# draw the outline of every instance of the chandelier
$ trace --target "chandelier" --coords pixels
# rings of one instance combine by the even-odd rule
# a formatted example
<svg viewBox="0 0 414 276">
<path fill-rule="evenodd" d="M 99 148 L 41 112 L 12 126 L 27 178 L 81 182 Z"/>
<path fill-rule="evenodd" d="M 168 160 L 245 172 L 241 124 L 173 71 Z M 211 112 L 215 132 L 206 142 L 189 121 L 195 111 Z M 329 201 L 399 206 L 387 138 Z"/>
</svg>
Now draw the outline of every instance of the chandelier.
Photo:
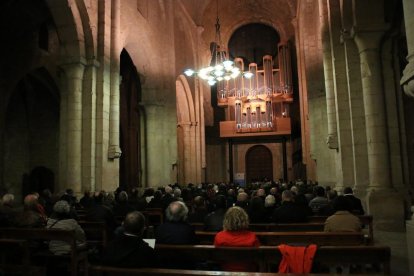
<svg viewBox="0 0 414 276">
<path fill-rule="evenodd" d="M 235 66 L 233 61 L 227 59 L 227 54 L 225 50 L 221 46 L 222 44 L 220 30 L 220 22 L 218 14 L 218 0 L 216 1 L 217 9 L 215 29 L 215 41 L 211 43 L 211 62 L 209 66 L 202 68 L 197 71 L 190 69 L 185 70 L 184 74 L 190 77 L 196 75 L 202 79 L 207 81 L 210 86 L 214 86 L 217 82 L 226 81 L 239 77 L 240 75 L 248 79 L 252 77 L 254 73 L 248 72 L 243 72 L 239 67 Z"/>
</svg>

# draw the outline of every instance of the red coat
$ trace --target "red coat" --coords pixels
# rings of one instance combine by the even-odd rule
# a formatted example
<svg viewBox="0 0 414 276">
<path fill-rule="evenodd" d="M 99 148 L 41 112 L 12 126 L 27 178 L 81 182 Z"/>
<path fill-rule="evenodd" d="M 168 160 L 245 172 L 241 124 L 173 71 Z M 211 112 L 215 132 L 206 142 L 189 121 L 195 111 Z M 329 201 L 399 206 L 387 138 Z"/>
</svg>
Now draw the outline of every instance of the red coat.
<svg viewBox="0 0 414 276">
<path fill-rule="evenodd" d="M 279 265 L 279 273 L 309 273 L 312 268 L 313 259 L 316 252 L 317 246 L 313 244 L 306 247 L 290 246 L 283 244 L 278 246 L 279 249 L 282 255 L 282 259 Z"/>
<path fill-rule="evenodd" d="M 257 237 L 254 232 L 246 231 L 221 231 L 215 235 L 214 245 L 217 246 L 242 247 L 256 247 L 260 246 L 259 239 L 258 241 Z M 232 262 L 230 263 L 223 263 L 222 268 L 226 271 L 242 271 L 249 272 L 257 270 L 256 264 L 247 262 Z"/>
</svg>

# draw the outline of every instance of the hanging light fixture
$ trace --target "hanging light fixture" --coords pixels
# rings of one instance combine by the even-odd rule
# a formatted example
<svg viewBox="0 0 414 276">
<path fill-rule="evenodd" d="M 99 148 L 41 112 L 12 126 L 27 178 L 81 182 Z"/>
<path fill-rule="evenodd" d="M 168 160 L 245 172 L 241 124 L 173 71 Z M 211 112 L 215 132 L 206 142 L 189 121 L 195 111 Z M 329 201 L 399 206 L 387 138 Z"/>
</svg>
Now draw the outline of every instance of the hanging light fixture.
<svg viewBox="0 0 414 276">
<path fill-rule="evenodd" d="M 254 75 L 249 72 L 242 72 L 239 68 L 234 66 L 234 62 L 228 59 L 226 51 L 220 46 L 222 46 L 220 30 L 220 22 L 218 14 L 218 0 L 216 2 L 217 13 L 216 13 L 215 36 L 215 41 L 211 43 L 211 52 L 212 56 L 210 65 L 201 69 L 197 71 L 190 69 L 185 70 L 184 73 L 185 75 L 190 77 L 196 74 L 200 78 L 207 81 L 210 86 L 214 85 L 218 82 L 225 80 L 226 81 L 237 78 L 240 74 L 241 75 L 246 78 L 250 78 Z"/>
</svg>

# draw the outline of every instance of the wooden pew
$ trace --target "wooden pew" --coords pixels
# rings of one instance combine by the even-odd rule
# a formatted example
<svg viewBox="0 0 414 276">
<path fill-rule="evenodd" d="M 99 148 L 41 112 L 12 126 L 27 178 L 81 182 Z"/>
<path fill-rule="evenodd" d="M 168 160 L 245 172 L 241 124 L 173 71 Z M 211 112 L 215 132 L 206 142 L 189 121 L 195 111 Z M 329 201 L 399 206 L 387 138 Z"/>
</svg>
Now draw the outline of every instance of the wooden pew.
<svg viewBox="0 0 414 276">
<path fill-rule="evenodd" d="M 312 216 L 308 217 L 309 221 L 304 223 L 285 223 L 281 224 L 269 223 L 253 223 L 249 225 L 249 230 L 256 232 L 316 232 L 324 230 L 324 224 L 327 216 Z M 372 245 L 374 240 L 373 225 L 373 216 L 369 215 L 358 216 L 363 226 L 367 230 L 366 241 Z M 197 231 L 204 231 L 204 223 L 190 223 L 195 229 Z"/>
<path fill-rule="evenodd" d="M 282 257 L 277 246 L 243 247 L 215 247 L 211 245 L 156 245 L 155 249 L 161 260 L 181 259 L 190 262 L 202 262 L 206 261 L 219 262 L 240 261 L 257 262 L 260 272 L 268 272 L 273 268 L 277 267 L 280 262 Z M 359 265 L 364 266 L 367 264 L 379 264 L 382 273 L 388 275 L 390 272 L 390 260 L 391 254 L 390 247 L 386 246 L 319 246 L 314 258 L 314 264 L 333 266 L 340 265 Z"/>
<path fill-rule="evenodd" d="M 101 266 L 90 266 L 89 271 L 90 275 L 95 276 L 139 276 L 154 276 L 158 275 L 175 276 L 179 276 L 183 275 L 190 276 L 252 276 L 285 276 L 288 274 L 281 273 L 254 272 L 239 272 L 217 271 L 191 270 L 172 269 L 152 268 L 121 268 Z M 310 274 L 305 274 L 308 276 L 326 276 L 326 273 L 320 274 L 316 274 L 312 273 Z M 378 276 L 383 274 L 370 274 L 370 276 Z M 300 276 L 304 274 L 289 274 L 290 276 L 296 275 Z M 354 274 L 353 274 L 355 276 L 359 276 Z"/>
<path fill-rule="evenodd" d="M 262 245 L 277 245 L 285 243 L 292 244 L 306 244 L 329 245 L 362 245 L 366 244 L 365 238 L 363 233 L 347 232 L 255 232 Z M 216 232 L 212 232 L 196 231 L 196 235 L 198 239 L 200 244 L 213 244 Z"/>
<path fill-rule="evenodd" d="M 67 256 L 58 256 L 51 253 L 50 251 L 46 250 L 31 252 L 31 258 L 36 257 L 45 259 L 48 262 L 52 261 L 56 259 L 69 259 L 71 276 L 76 276 L 80 267 L 87 273 L 87 251 L 78 249 L 76 245 L 76 239 L 74 231 L 71 231 L 59 229 L 31 228 L 0 228 L 0 238 L 7 239 L 17 239 L 35 241 L 45 241 L 58 240 L 63 241 L 69 244 L 71 248 L 70 254 Z M 81 263 L 84 266 L 80 266 Z"/>
<path fill-rule="evenodd" d="M 266 223 L 252 223 L 248 226 L 250 231 L 259 232 L 311 232 L 316 231 L 314 232 L 319 232 L 324 230 L 324 223 L 288 223 L 284 224 Z M 190 223 L 196 231 L 204 231 L 204 223 Z"/>
<path fill-rule="evenodd" d="M 31 265 L 29 246 L 29 244 L 26 240 L 11 239 L 0 239 L 0 275 L 37 275 L 41 276 L 46 274 L 46 269 L 43 267 Z"/>
</svg>

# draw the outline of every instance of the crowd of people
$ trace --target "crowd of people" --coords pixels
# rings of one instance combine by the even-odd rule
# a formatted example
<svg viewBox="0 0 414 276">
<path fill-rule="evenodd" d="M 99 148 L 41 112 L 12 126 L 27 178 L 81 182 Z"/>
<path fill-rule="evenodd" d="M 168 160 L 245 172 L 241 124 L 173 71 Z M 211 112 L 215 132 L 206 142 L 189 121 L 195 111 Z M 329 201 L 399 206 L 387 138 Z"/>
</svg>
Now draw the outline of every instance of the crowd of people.
<svg viewBox="0 0 414 276">
<path fill-rule="evenodd" d="M 137 188 L 127 192 L 119 188 L 111 194 L 103 191 L 91 193 L 87 191 L 78 201 L 72 190 L 68 189 L 61 196 L 53 195 L 47 189 L 40 194 L 34 193 L 24 196 L 23 209 L 16 206 L 13 194 L 6 193 L 2 197 L 0 208 L 0 227 L 39 227 L 63 229 L 75 231 L 79 247 L 85 246 L 85 234 L 77 221 L 78 217 L 77 210 L 83 210 L 86 220 L 95 221 L 104 221 L 111 235 L 109 244 L 99 257 L 99 261 L 107 265 L 125 267 L 149 267 L 158 266 L 156 252 L 143 241 L 147 223 L 144 215 L 140 212 L 150 208 L 162 209 L 165 214 L 165 221 L 154 229 L 154 238 L 158 244 L 198 244 L 194 228 L 190 223 L 203 223 L 204 230 L 217 232 L 214 241 L 214 246 L 259 246 L 260 243 L 254 232 L 249 230 L 249 223 L 295 223 L 306 222 L 309 216 L 318 215 L 328 216 L 325 225 L 325 231 L 361 231 L 361 223 L 356 215 L 365 214 L 360 200 L 354 196 L 351 187 L 344 188 L 343 194 L 339 195 L 335 190 L 312 183 L 299 182 L 289 184 L 274 182 L 255 183 L 247 187 L 224 183 L 180 186 L 176 184 L 158 188 L 147 188 L 140 194 Z M 67 254 L 70 249 L 69 245 L 59 241 L 52 241 L 49 245 L 49 250 L 55 254 Z M 248 271 L 252 269 L 248 264 L 227 264 L 226 270 L 241 271 Z M 122 225 L 117 224 L 116 217 L 124 217 Z"/>
</svg>

